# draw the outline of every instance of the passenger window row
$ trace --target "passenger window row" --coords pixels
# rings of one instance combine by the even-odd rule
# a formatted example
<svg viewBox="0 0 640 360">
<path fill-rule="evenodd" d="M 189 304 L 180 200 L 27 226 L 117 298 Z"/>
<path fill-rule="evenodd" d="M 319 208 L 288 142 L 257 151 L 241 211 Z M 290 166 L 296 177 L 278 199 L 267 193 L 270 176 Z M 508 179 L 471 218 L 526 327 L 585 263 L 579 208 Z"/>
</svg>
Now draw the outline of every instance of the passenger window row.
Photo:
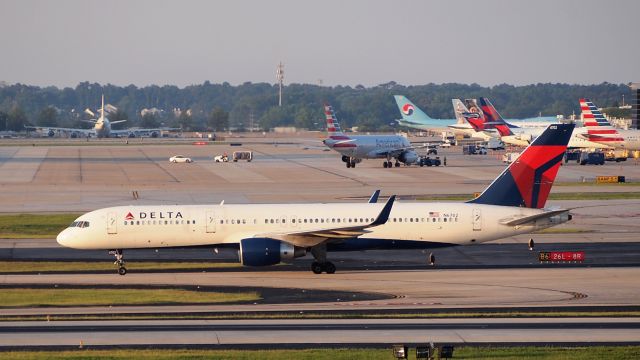
<svg viewBox="0 0 640 360">
<path fill-rule="evenodd" d="M 173 225 L 196 224 L 196 220 L 141 220 L 137 220 L 135 221 L 124 221 L 124 225 Z"/>
</svg>

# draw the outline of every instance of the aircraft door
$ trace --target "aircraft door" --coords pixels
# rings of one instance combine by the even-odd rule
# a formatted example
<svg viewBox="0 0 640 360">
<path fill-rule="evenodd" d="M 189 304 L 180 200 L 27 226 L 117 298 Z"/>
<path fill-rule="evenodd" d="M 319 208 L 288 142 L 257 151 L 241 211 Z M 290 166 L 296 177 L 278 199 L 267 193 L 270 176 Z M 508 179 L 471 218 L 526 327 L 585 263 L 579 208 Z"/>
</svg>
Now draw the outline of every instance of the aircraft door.
<svg viewBox="0 0 640 360">
<path fill-rule="evenodd" d="M 482 229 L 482 225 L 481 210 L 477 208 L 474 208 L 472 212 L 473 231 L 481 231 Z"/>
<path fill-rule="evenodd" d="M 108 214 L 107 223 L 107 233 L 110 234 L 117 234 L 117 218 L 116 213 L 110 213 Z"/>
<path fill-rule="evenodd" d="M 216 231 L 216 220 L 214 211 L 210 210 L 209 210 L 207 211 L 206 212 L 206 217 L 205 221 L 206 225 L 206 233 L 215 233 Z"/>
</svg>

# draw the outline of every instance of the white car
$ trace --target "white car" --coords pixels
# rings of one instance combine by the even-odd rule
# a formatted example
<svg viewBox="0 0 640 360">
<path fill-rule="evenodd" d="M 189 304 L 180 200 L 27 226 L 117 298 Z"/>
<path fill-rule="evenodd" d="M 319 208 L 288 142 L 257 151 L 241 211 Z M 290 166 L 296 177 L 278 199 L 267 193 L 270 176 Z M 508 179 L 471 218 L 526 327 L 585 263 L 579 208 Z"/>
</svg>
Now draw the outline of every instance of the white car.
<svg viewBox="0 0 640 360">
<path fill-rule="evenodd" d="M 192 159 L 191 158 L 180 155 L 174 155 L 176 156 L 173 156 L 168 160 L 172 163 L 191 163 L 192 161 Z"/>
<path fill-rule="evenodd" d="M 214 161 L 217 162 L 228 162 L 228 156 L 226 155 L 218 155 L 214 157 Z"/>
</svg>

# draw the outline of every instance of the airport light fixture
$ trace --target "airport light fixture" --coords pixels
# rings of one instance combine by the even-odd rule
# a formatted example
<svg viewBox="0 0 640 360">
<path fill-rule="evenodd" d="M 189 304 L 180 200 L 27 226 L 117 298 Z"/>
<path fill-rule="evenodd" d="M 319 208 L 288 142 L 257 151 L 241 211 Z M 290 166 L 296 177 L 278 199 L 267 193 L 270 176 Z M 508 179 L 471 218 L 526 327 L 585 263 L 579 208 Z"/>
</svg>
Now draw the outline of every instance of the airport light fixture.
<svg viewBox="0 0 640 360">
<path fill-rule="evenodd" d="M 407 359 L 408 349 L 406 345 L 398 344 L 400 345 L 393 345 L 392 349 L 393 353 L 393 356 L 397 359 Z"/>
<path fill-rule="evenodd" d="M 453 345 L 441 345 L 439 351 L 439 357 L 440 359 L 444 358 L 449 359 L 453 357 L 454 347 Z"/>
</svg>

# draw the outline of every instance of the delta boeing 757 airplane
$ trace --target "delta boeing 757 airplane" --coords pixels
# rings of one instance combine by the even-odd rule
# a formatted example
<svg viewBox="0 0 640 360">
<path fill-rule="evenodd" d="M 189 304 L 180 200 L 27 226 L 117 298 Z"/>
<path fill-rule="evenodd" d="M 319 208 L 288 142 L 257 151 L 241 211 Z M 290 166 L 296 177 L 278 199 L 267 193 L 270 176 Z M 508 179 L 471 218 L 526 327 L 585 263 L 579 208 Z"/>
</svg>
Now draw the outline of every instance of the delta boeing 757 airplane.
<svg viewBox="0 0 640 360">
<path fill-rule="evenodd" d="M 230 246 L 237 249 L 241 263 L 248 266 L 267 266 L 292 260 L 310 253 L 316 258 L 311 268 L 314 273 L 334 273 L 336 268 L 327 258 L 327 251 L 381 249 L 420 249 L 446 246 L 475 244 L 547 228 L 571 220 L 571 215 L 567 209 L 544 209 L 545 204 L 560 165 L 574 126 L 573 124 L 551 125 L 522 153 L 520 157 L 498 176 L 480 196 L 465 203 L 396 203 L 393 195 L 383 204 L 376 203 L 374 198 L 368 203 L 306 204 L 170 205 L 119 206 L 96 210 L 81 216 L 57 236 L 58 243 L 69 248 L 110 250 L 115 255 L 120 275 L 126 274 L 123 257 L 123 249 Z"/>
</svg>

